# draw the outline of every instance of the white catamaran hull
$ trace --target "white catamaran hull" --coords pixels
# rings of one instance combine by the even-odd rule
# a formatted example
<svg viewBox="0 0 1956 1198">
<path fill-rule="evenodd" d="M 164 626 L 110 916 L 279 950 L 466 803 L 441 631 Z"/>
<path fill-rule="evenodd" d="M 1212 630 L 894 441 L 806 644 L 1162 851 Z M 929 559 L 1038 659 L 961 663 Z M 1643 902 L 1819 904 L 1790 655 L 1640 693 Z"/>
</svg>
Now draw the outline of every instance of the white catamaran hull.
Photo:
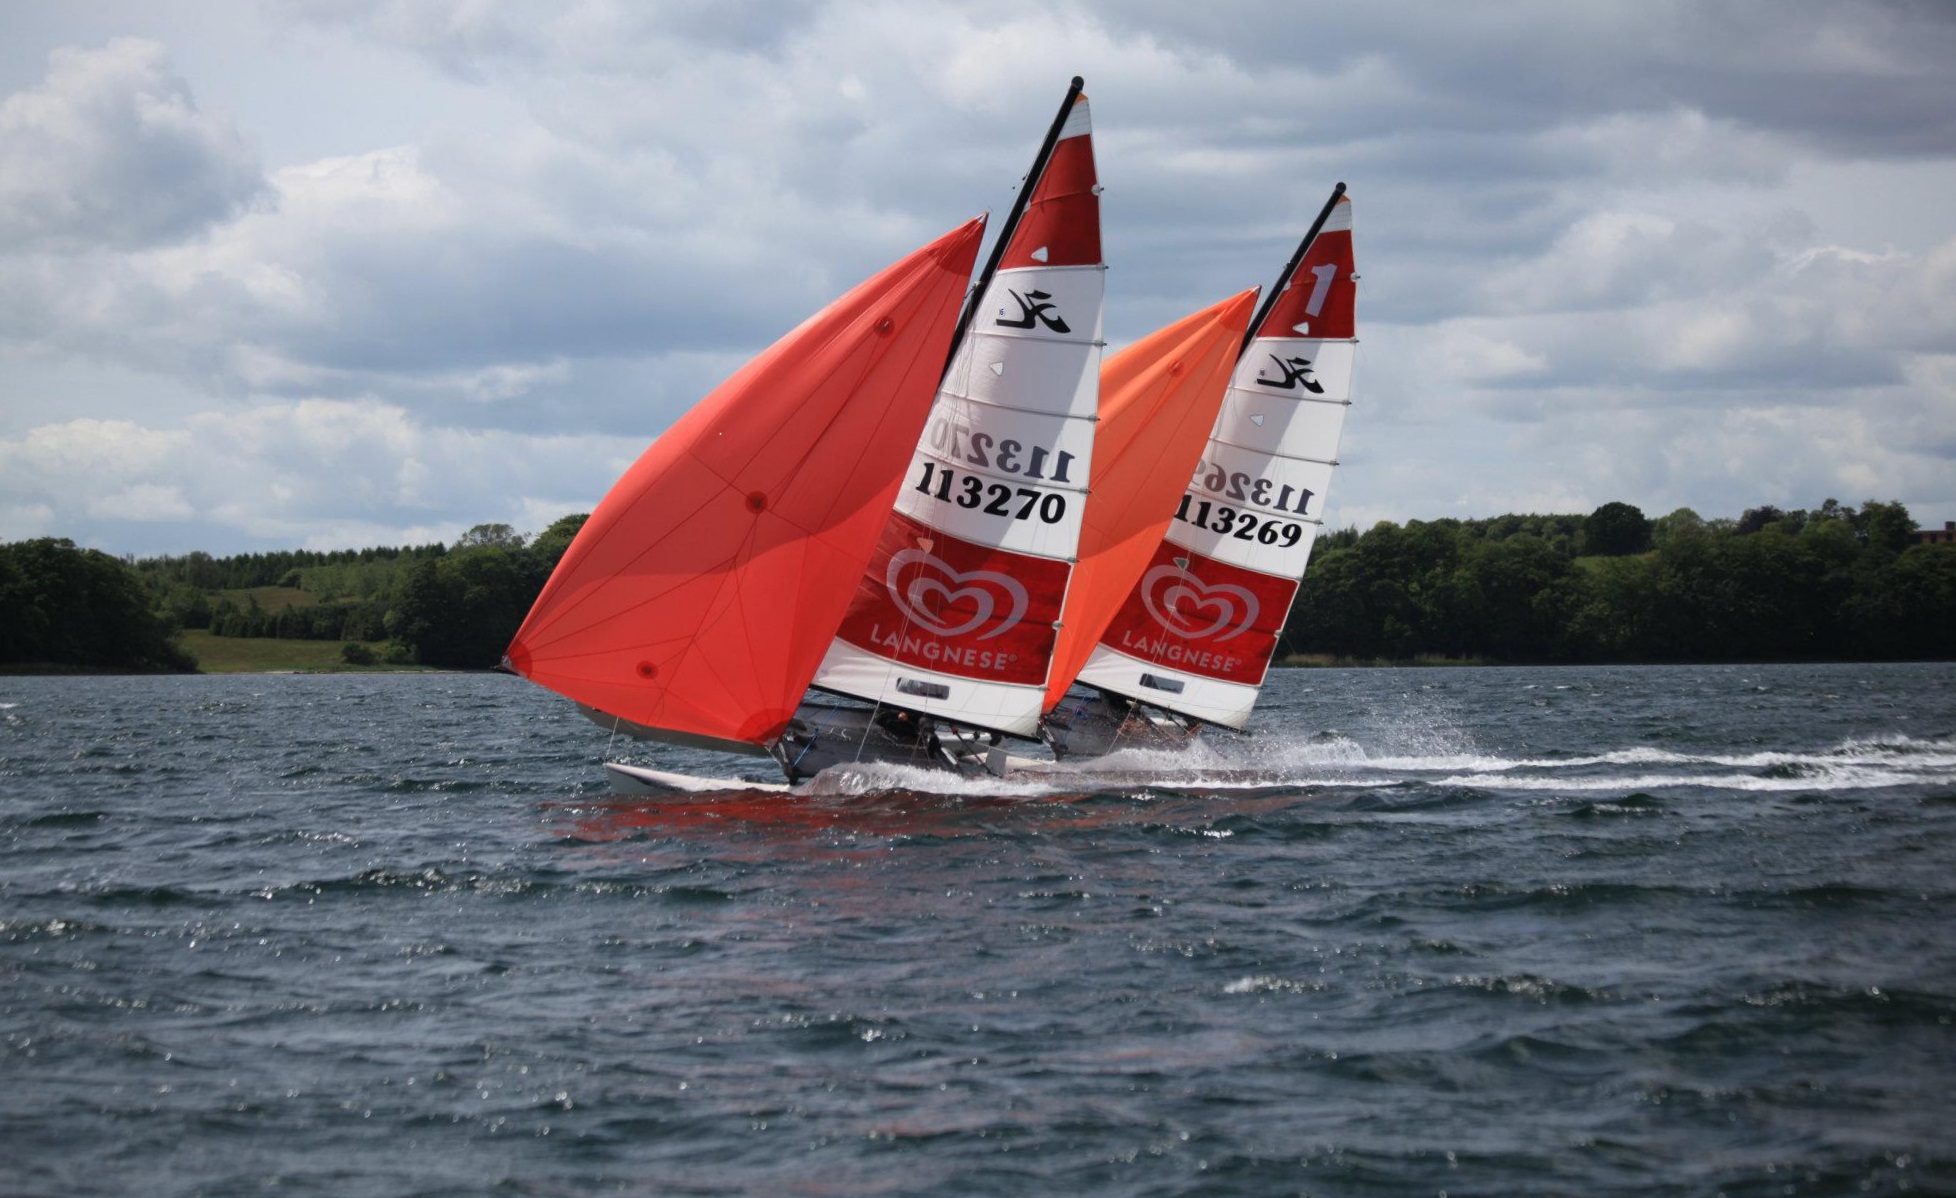
<svg viewBox="0 0 1956 1198">
<path fill-rule="evenodd" d="M 771 793 L 794 793 L 796 788 L 786 783 L 764 782 L 733 778 L 712 778 L 660 770 L 614 762 L 606 762 L 605 767 L 613 789 L 617 793 L 640 796 L 683 796 L 745 791 L 757 791 Z"/>
</svg>

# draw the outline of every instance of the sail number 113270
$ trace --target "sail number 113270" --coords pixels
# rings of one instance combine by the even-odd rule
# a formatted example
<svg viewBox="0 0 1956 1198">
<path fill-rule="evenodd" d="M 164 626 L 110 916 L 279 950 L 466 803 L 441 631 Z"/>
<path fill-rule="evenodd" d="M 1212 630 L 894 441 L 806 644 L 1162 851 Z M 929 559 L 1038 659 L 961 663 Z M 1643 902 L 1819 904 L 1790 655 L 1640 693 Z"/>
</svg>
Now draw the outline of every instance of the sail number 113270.
<svg viewBox="0 0 1956 1198">
<path fill-rule="evenodd" d="M 979 509 L 986 513 L 1023 521 L 1035 517 L 1045 524 L 1056 524 L 1065 518 L 1067 503 L 1065 494 L 1022 486 L 1014 488 L 1001 483 L 988 483 L 982 478 L 925 460 L 922 464 L 922 474 L 914 489 L 920 493 L 965 509 Z"/>
</svg>

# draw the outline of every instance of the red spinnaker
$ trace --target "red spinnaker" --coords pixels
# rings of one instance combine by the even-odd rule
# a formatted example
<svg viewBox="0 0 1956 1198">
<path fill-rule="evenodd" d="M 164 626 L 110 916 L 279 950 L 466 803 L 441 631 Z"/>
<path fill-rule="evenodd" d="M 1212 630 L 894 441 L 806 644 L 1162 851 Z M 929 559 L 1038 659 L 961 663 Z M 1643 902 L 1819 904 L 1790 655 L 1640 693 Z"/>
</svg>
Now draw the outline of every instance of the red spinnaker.
<svg viewBox="0 0 1956 1198">
<path fill-rule="evenodd" d="M 1061 699 L 1145 569 L 1168 528 L 1175 506 L 1200 458 L 1206 436 L 1220 408 L 1257 293 L 1254 288 L 1162 328 L 1107 359 L 1101 371 L 1099 412 L 1091 484 L 1076 563 L 1047 683 L 1045 706 L 1049 710 Z"/>
<path fill-rule="evenodd" d="M 507 650 L 514 671 L 566 697 L 641 725 L 742 744 L 763 744 L 779 735 L 805 691 L 875 549 L 938 385 L 984 227 L 980 218 L 915 252 L 853 289 L 752 360 L 662 434 L 604 497 L 561 561 Z"/>
</svg>

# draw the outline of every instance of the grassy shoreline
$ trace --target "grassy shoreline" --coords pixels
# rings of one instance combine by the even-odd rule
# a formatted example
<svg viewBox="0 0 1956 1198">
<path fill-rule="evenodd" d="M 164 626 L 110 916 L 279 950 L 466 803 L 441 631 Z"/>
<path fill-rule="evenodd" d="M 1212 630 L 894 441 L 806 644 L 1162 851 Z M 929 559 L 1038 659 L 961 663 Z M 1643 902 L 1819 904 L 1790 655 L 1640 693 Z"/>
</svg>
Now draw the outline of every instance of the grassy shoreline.
<svg viewBox="0 0 1956 1198">
<path fill-rule="evenodd" d="M 198 660 L 200 672 L 207 674 L 253 673 L 414 673 L 437 672 L 433 667 L 393 664 L 351 665 L 341 657 L 345 642 L 268 638 L 218 637 L 200 629 L 183 632 L 178 643 Z M 367 645 L 378 653 L 378 644 Z"/>
<path fill-rule="evenodd" d="M 1362 658 L 1325 654 L 1292 654 L 1277 659 L 1273 663 L 1276 667 L 1309 669 L 1316 668 L 1412 668 L 1496 666 L 1510 664 L 1479 657 L 1449 657 L 1438 655 L 1420 655 L 1410 658 Z"/>
</svg>

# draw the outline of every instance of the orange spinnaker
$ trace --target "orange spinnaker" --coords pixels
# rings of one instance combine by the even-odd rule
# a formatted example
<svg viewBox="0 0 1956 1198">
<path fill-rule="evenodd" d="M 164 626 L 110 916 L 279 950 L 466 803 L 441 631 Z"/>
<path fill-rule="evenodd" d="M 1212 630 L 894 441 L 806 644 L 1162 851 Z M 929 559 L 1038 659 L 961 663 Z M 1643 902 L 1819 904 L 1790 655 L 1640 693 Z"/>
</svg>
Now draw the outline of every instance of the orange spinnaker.
<svg viewBox="0 0 1956 1198">
<path fill-rule="evenodd" d="M 1089 500 L 1084 512 L 1078 559 L 1066 600 L 1044 700 L 1047 711 L 1060 701 L 1165 535 L 1179 499 L 1189 484 L 1220 409 L 1257 296 L 1253 288 L 1155 332 L 1108 359 L 1103 365 Z"/>
<path fill-rule="evenodd" d="M 869 278 L 760 354 L 666 430 L 604 497 L 557 567 L 507 651 L 509 666 L 536 683 L 601 711 L 647 726 L 742 744 L 765 744 L 780 734 L 813 676 L 876 545 L 938 386 L 983 229 L 979 218 Z"/>
</svg>

